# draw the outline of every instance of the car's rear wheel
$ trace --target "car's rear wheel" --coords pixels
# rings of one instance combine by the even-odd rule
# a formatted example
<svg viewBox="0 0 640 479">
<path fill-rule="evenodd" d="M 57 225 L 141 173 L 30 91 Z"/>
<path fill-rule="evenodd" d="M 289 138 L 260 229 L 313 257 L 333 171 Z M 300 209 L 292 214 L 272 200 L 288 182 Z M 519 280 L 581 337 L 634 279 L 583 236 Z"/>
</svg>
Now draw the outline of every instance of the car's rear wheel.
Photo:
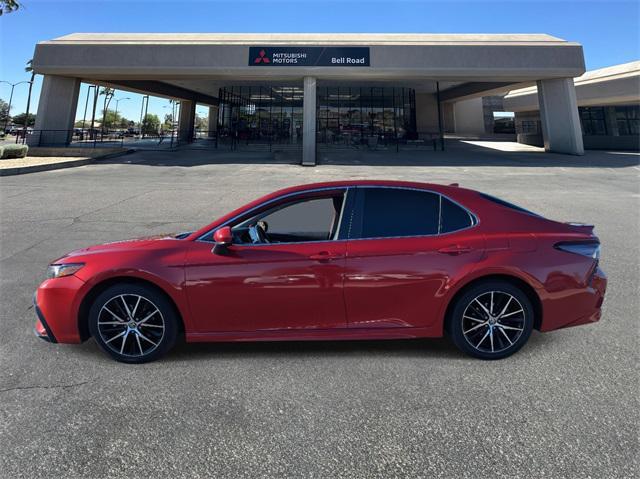
<svg viewBox="0 0 640 479">
<path fill-rule="evenodd" d="M 500 359 L 509 356 L 517 351 L 529 340 L 533 327 L 534 312 L 530 300 L 524 292 L 512 284 L 504 281 L 487 281 L 473 286 L 458 298 L 449 317 L 448 329 L 453 341 L 459 349 L 472 356 L 483 359 Z"/>
<path fill-rule="evenodd" d="M 115 360 L 128 363 L 142 363 L 155 360 L 171 349 L 175 343 L 178 330 L 178 319 L 173 307 L 164 295 L 153 289 L 142 285 L 132 284 L 120 284 L 109 287 L 96 298 L 89 311 L 89 330 L 100 347 Z"/>
</svg>

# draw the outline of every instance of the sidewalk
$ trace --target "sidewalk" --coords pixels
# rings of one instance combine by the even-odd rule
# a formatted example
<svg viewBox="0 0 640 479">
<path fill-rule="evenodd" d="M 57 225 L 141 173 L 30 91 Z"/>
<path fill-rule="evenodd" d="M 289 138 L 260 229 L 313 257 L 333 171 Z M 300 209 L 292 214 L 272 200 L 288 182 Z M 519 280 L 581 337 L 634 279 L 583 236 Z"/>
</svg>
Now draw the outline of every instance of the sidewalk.
<svg viewBox="0 0 640 479">
<path fill-rule="evenodd" d="M 95 149 L 89 150 L 84 154 L 76 149 L 62 148 L 33 148 L 28 152 L 32 154 L 24 158 L 0 160 L 0 176 L 6 176 L 58 169 L 82 166 L 93 162 L 99 159 L 104 159 L 119 156 L 128 153 L 130 150 L 117 148 L 101 149 Z"/>
</svg>

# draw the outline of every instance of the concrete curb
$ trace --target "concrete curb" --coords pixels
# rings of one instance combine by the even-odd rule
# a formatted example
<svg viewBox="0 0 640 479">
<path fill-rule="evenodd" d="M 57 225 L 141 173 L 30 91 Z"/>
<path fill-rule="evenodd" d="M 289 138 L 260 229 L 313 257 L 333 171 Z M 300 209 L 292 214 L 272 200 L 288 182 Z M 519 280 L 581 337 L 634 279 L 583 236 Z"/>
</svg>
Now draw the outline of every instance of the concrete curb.
<svg viewBox="0 0 640 479">
<path fill-rule="evenodd" d="M 130 149 L 125 151 L 113 153 L 85 159 L 54 163 L 29 166 L 1 169 L 0 170 L 0 176 L 10 176 L 31 173 L 76 167 L 86 165 L 101 160 L 115 158 L 119 156 L 123 156 L 134 152 L 135 150 Z"/>
</svg>

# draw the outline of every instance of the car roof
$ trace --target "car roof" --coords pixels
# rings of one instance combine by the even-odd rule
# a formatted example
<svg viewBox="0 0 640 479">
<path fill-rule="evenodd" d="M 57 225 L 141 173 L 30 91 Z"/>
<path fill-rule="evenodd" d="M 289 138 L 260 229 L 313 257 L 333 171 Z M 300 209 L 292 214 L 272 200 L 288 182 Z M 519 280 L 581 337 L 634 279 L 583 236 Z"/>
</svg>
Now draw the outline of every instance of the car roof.
<svg viewBox="0 0 640 479">
<path fill-rule="evenodd" d="M 431 183 L 391 180 L 381 180 L 363 179 L 361 180 L 348 180 L 312 183 L 290 187 L 275 191 L 267 196 L 278 196 L 285 194 L 317 189 L 354 187 L 361 186 L 401 187 L 409 188 L 426 189 L 444 193 L 453 190 L 458 191 L 462 189 L 455 185 L 444 185 Z"/>
</svg>

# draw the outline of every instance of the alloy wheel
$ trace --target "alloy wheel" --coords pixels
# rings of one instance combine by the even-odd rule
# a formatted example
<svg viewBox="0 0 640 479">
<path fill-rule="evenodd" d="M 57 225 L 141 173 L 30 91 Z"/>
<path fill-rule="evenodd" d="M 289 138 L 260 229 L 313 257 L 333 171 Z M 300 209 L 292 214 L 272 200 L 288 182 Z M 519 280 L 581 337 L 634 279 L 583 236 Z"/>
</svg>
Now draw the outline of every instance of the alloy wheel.
<svg viewBox="0 0 640 479">
<path fill-rule="evenodd" d="M 161 343 L 165 333 L 165 321 L 160 309 L 149 299 L 137 294 L 122 294 L 113 297 L 104 303 L 98 315 L 97 325 L 100 336 L 105 345 L 114 353 L 132 358 L 142 357 L 154 351 Z"/>
<path fill-rule="evenodd" d="M 526 320 L 526 311 L 516 297 L 504 291 L 487 291 L 475 297 L 465 308 L 462 318 L 462 333 L 467 342 L 475 349 L 484 353 L 497 353 L 507 350 L 515 344 L 524 332 Z"/>
</svg>

